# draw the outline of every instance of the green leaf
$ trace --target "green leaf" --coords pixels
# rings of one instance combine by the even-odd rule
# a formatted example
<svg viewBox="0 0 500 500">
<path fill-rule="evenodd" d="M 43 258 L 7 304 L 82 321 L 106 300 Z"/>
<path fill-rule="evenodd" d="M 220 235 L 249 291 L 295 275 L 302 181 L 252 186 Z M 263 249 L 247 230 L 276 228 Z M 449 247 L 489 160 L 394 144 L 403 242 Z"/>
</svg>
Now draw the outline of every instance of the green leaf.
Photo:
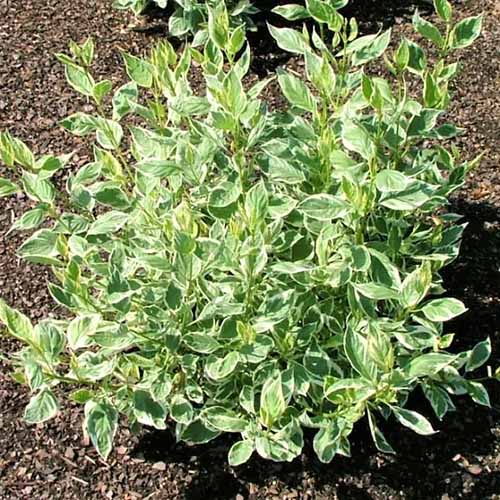
<svg viewBox="0 0 500 500">
<path fill-rule="evenodd" d="M 24 418 L 26 422 L 32 424 L 44 422 L 56 416 L 59 410 L 59 404 L 50 389 L 44 388 L 39 393 L 32 397 L 24 412 Z"/>
<path fill-rule="evenodd" d="M 26 380 L 32 392 L 36 391 L 43 385 L 44 381 L 44 377 L 42 369 L 39 364 L 27 360 L 24 368 L 24 372 Z"/>
<path fill-rule="evenodd" d="M 218 358 L 214 356 L 210 356 L 207 361 L 205 367 L 206 372 L 209 378 L 216 380 L 224 379 L 234 372 L 239 362 L 239 355 L 236 351 L 231 351 L 222 358 Z"/>
<path fill-rule="evenodd" d="M 55 190 L 53 185 L 48 180 L 41 179 L 39 175 L 33 174 L 28 172 L 24 172 L 22 178 L 24 189 L 28 196 L 36 201 L 52 205 L 55 199 Z"/>
<path fill-rule="evenodd" d="M 78 49 L 76 52 L 85 64 L 89 67 L 92 63 L 94 58 L 94 52 L 95 46 L 92 38 L 88 38 Z M 71 50 L 71 43 L 70 48 Z"/>
<path fill-rule="evenodd" d="M 314 338 L 305 353 L 303 359 L 304 367 L 312 374 L 322 378 L 330 374 L 332 363 L 330 358 L 324 350 L 319 345 L 315 338 Z"/>
<path fill-rule="evenodd" d="M 424 417 L 420 414 L 414 411 L 403 409 L 404 408 L 393 407 L 392 409 L 393 413 L 399 422 L 403 425 L 409 428 L 418 434 L 423 435 L 430 435 L 436 433 L 429 421 Z"/>
<path fill-rule="evenodd" d="M 428 21 L 424 19 L 419 15 L 418 10 L 416 10 L 413 19 L 413 25 L 418 33 L 419 33 L 424 37 L 433 42 L 438 48 L 442 48 L 444 45 L 444 40 L 438 28 Z"/>
<path fill-rule="evenodd" d="M 34 263 L 53 265 L 59 265 L 60 261 L 56 258 L 59 254 L 57 246 L 58 237 L 57 233 L 48 229 L 41 229 L 36 232 L 27 240 L 23 244 L 18 250 L 18 255 L 22 258 Z"/>
<path fill-rule="evenodd" d="M 402 71 L 406 70 L 408 66 L 410 54 L 408 44 L 404 38 L 400 43 L 400 44 L 395 54 L 395 62 L 398 68 Z"/>
<path fill-rule="evenodd" d="M 490 400 L 488 392 L 484 386 L 484 385 L 479 382 L 473 381 L 466 381 L 466 385 L 467 391 L 475 403 L 491 408 Z"/>
<path fill-rule="evenodd" d="M 172 102 L 172 107 L 175 111 L 184 116 L 189 116 L 202 115 L 207 113 L 211 110 L 211 105 L 207 98 L 194 96 L 184 96 L 181 98 L 179 98 Z"/>
<path fill-rule="evenodd" d="M 376 365 L 370 356 L 367 339 L 362 335 L 351 328 L 347 328 L 344 338 L 344 349 L 348 360 L 351 365 L 360 375 L 368 380 L 375 380 L 378 371 Z"/>
<path fill-rule="evenodd" d="M 86 403 L 85 410 L 86 429 L 94 446 L 101 457 L 105 460 L 109 455 L 111 451 L 115 434 L 116 434 L 118 421 L 118 414 L 114 407 L 106 403 L 95 403 L 90 401 Z"/>
<path fill-rule="evenodd" d="M 290 21 L 294 21 L 299 20 L 306 19 L 310 17 L 308 10 L 304 6 L 296 4 L 290 4 L 278 6 L 272 9 L 272 13 L 273 12 L 281 16 Z"/>
<path fill-rule="evenodd" d="M 271 156 L 265 160 L 267 160 L 267 171 L 265 172 L 273 182 L 282 182 L 285 184 L 302 184 L 306 179 L 304 172 L 290 162 L 276 157 Z"/>
<path fill-rule="evenodd" d="M 72 320 L 68 326 L 67 337 L 69 347 L 73 350 L 77 350 L 86 347 L 92 343 L 92 336 L 95 334 L 101 319 L 99 315 L 95 314 L 88 314 L 86 315 L 78 316 Z"/>
<path fill-rule="evenodd" d="M 351 246 L 352 266 L 353 270 L 360 272 L 365 272 L 369 269 L 371 261 L 370 255 L 366 247 L 360 245 L 356 245 L 352 247 Z"/>
<path fill-rule="evenodd" d="M 352 54 L 352 60 L 354 65 L 362 65 L 382 55 L 389 45 L 391 37 L 391 28 L 380 35 L 367 35 L 356 39 L 347 46 L 347 53 Z"/>
<path fill-rule="evenodd" d="M 228 51 L 233 54 L 237 54 L 241 50 L 244 45 L 246 41 L 246 31 L 244 25 L 241 25 L 234 29 L 229 39 L 229 47 L 226 47 Z"/>
<path fill-rule="evenodd" d="M 330 221 L 330 220 L 344 217 L 348 212 L 349 208 L 348 204 L 342 198 L 324 193 L 322 194 L 312 195 L 307 198 L 299 205 L 298 209 L 304 214 L 312 219 L 323 221 Z"/>
<path fill-rule="evenodd" d="M 84 217 L 77 215 L 69 213 L 64 213 L 57 222 L 54 231 L 64 234 L 75 235 L 86 232 L 90 224 L 90 221 Z"/>
<path fill-rule="evenodd" d="M 214 353 L 220 346 L 219 342 L 212 336 L 210 335 L 199 333 L 194 333 L 183 336 L 183 340 L 188 347 L 195 352 L 206 354 Z"/>
<path fill-rule="evenodd" d="M 437 417 L 441 420 L 448 411 L 456 409 L 452 402 L 448 394 L 444 389 L 440 387 L 435 385 L 423 384 L 422 386 L 426 397 L 430 403 Z"/>
<path fill-rule="evenodd" d="M 35 330 L 35 337 L 41 349 L 44 353 L 46 361 L 51 362 L 58 361 L 58 357 L 64 347 L 65 342 L 64 337 L 58 327 L 54 323 L 49 320 L 43 320 L 36 325 Z"/>
<path fill-rule="evenodd" d="M 411 72 L 421 75 L 423 74 L 427 65 L 427 60 L 424 52 L 419 45 L 409 40 L 405 39 L 408 47 L 409 52 L 409 56 L 408 67 Z"/>
<path fill-rule="evenodd" d="M 437 120 L 442 112 L 441 110 L 423 108 L 422 110 L 411 119 L 407 132 L 408 137 L 419 137 L 428 133 L 435 127 Z"/>
<path fill-rule="evenodd" d="M 290 28 L 277 28 L 268 24 L 268 29 L 280 48 L 285 51 L 297 54 L 303 54 L 308 50 L 308 46 L 302 34 Z"/>
<path fill-rule="evenodd" d="M 330 463 L 338 451 L 340 446 L 341 430 L 335 421 L 330 421 L 327 426 L 320 429 L 316 434 L 313 441 L 313 447 L 319 459 L 323 463 Z"/>
<path fill-rule="evenodd" d="M 245 463 L 249 460 L 255 449 L 254 445 L 251 441 L 247 440 L 242 440 L 244 441 L 239 441 L 233 444 L 229 451 L 228 457 L 228 461 L 231 466 L 235 467 L 241 465 Z"/>
<path fill-rule="evenodd" d="M 115 93 L 112 100 L 113 108 L 113 120 L 118 121 L 129 113 L 134 111 L 138 97 L 138 90 L 136 82 L 130 82 L 120 87 Z"/>
<path fill-rule="evenodd" d="M 380 202 L 382 206 L 398 211 L 411 211 L 420 207 L 428 201 L 430 197 L 431 189 L 427 184 L 417 181 L 415 181 L 402 191 L 390 192 L 385 193 Z"/>
<path fill-rule="evenodd" d="M 74 357 L 72 368 L 77 378 L 79 378 L 95 382 L 103 379 L 108 376 L 113 372 L 115 365 L 115 358 L 109 356 L 105 356 L 103 352 L 97 353 L 87 350 L 81 354 L 75 359 Z"/>
<path fill-rule="evenodd" d="M 144 390 L 136 390 L 133 395 L 134 415 L 141 424 L 152 426 L 158 429 L 166 429 L 166 411 L 164 406 L 154 400 L 149 392 Z"/>
<path fill-rule="evenodd" d="M 372 278 L 377 282 L 389 287 L 389 288 L 397 290 L 401 288 L 401 281 L 398 269 L 397 268 L 386 255 L 372 248 L 367 248 L 371 256 L 371 268 Z"/>
<path fill-rule="evenodd" d="M 70 154 L 68 155 L 64 155 L 60 157 L 56 157 L 51 155 L 43 155 L 36 163 L 36 168 L 38 171 L 38 175 L 39 179 L 43 180 L 48 179 L 53 176 L 56 172 L 65 167 L 72 155 Z"/>
<path fill-rule="evenodd" d="M 440 299 L 436 299 L 426 303 L 422 310 L 425 317 L 431 321 L 442 322 L 450 320 L 464 313 L 467 309 L 461 301 L 453 298 L 444 298 Z"/>
<path fill-rule="evenodd" d="M 18 186 L 14 183 L 6 179 L 2 178 L 0 178 L 0 197 L 5 197 L 17 193 L 21 191 L 20 187 Z"/>
<path fill-rule="evenodd" d="M 425 353 L 411 360 L 404 368 L 405 372 L 412 378 L 423 377 L 430 377 L 435 375 L 456 360 L 456 356 L 444 353 Z"/>
<path fill-rule="evenodd" d="M 261 457 L 276 461 L 286 461 L 290 462 L 298 456 L 302 450 L 303 444 L 303 436 L 301 428 L 296 419 L 292 419 L 292 421 L 276 433 L 270 433 L 262 434 L 256 438 L 255 442 L 256 450 Z"/>
<path fill-rule="evenodd" d="M 447 22 L 451 21 L 452 15 L 452 7 L 448 0 L 434 0 L 434 7 L 439 16 L 443 21 Z"/>
<path fill-rule="evenodd" d="M 101 118 L 97 120 L 96 125 L 97 125 L 96 136 L 98 143 L 105 149 L 113 150 L 118 148 L 122 140 L 123 136 L 123 130 L 121 126 L 118 122 L 111 120 Z"/>
<path fill-rule="evenodd" d="M 200 415 L 202 420 L 206 422 L 208 426 L 223 432 L 243 432 L 248 427 L 248 423 L 245 419 L 240 417 L 237 413 L 221 406 L 213 406 L 204 410 Z"/>
<path fill-rule="evenodd" d="M 104 97 L 110 93 L 112 89 L 112 83 L 108 80 L 104 80 L 97 83 L 94 87 L 93 92 L 93 96 L 96 101 L 100 103 L 103 101 Z"/>
<path fill-rule="evenodd" d="M 418 267 L 406 277 L 402 284 L 402 302 L 406 308 L 412 309 L 423 300 L 427 294 L 432 283 L 432 272 L 430 262 L 426 262 Z"/>
<path fill-rule="evenodd" d="M 399 299 L 400 296 L 398 291 L 390 288 L 384 285 L 377 283 L 357 283 L 353 285 L 357 292 L 359 292 L 363 296 L 375 300 L 382 300 Z"/>
<path fill-rule="evenodd" d="M 82 404 L 84 404 L 91 400 L 94 396 L 93 392 L 87 389 L 76 389 L 78 390 L 72 392 L 70 396 L 70 399 L 75 402 Z"/>
<path fill-rule="evenodd" d="M 172 398 L 170 405 L 170 412 L 172 419 L 181 424 L 189 425 L 193 419 L 194 415 L 194 411 L 192 406 L 190 402 L 182 396 L 177 395 Z"/>
<path fill-rule="evenodd" d="M 225 50 L 229 45 L 229 23 L 227 10 L 224 3 L 220 3 L 214 8 L 208 8 L 208 30 L 211 41 L 221 50 Z"/>
<path fill-rule="evenodd" d="M 306 112 L 315 112 L 317 104 L 315 99 L 308 88 L 303 81 L 291 74 L 278 69 L 278 80 L 283 93 L 289 102 L 294 106 Z"/>
<path fill-rule="evenodd" d="M 369 134 L 363 126 L 355 123 L 351 120 L 346 120 L 343 125 L 342 130 L 342 141 L 344 145 L 348 150 L 356 152 L 363 158 L 369 160 L 373 155 L 375 150 L 374 145 Z"/>
<path fill-rule="evenodd" d="M 271 270 L 277 273 L 291 275 L 299 273 L 311 271 L 313 269 L 313 265 L 307 261 L 302 261 L 290 262 L 283 261 L 275 263 L 272 266 Z"/>
<path fill-rule="evenodd" d="M 371 381 L 364 378 L 337 378 L 330 376 L 324 377 L 324 395 L 333 402 L 335 402 L 335 398 L 341 393 L 345 393 L 347 391 L 354 391 L 357 393 L 364 393 L 373 392 L 375 395 L 375 390 Z"/>
<path fill-rule="evenodd" d="M 3 146 L 1 150 L 2 158 L 7 165 L 13 165 L 14 160 L 20 165 L 29 169 L 33 168 L 35 164 L 34 155 L 24 142 L 16 138 L 12 138 L 8 133 L 0 134 L 0 146 Z"/>
<path fill-rule="evenodd" d="M 96 131 L 97 129 L 97 124 L 98 120 L 94 117 L 85 113 L 79 112 L 67 117 L 60 122 L 61 126 L 75 135 L 80 136 L 85 136 Z"/>
<path fill-rule="evenodd" d="M 266 380 L 262 389 L 260 400 L 260 418 L 262 422 L 266 427 L 271 428 L 275 422 L 279 419 L 286 409 L 286 404 L 283 393 L 282 380 L 281 373 L 279 375 Z"/>
<path fill-rule="evenodd" d="M 75 64 L 66 64 L 66 77 L 70 85 L 78 92 L 89 97 L 93 97 L 94 91 L 95 83 L 91 75 L 83 68 Z"/>
<path fill-rule="evenodd" d="M 384 453 L 388 453 L 395 454 L 395 452 L 391 445 L 388 443 L 385 437 L 378 427 L 375 418 L 372 414 L 370 410 L 367 411 L 368 416 L 369 424 L 371 435 L 375 445 L 378 450 Z"/>
<path fill-rule="evenodd" d="M 491 341 L 489 337 L 484 341 L 480 342 L 474 346 L 467 360 L 466 367 L 466 371 L 470 372 L 480 367 L 490 358 L 491 352 Z"/>
<path fill-rule="evenodd" d="M 31 343 L 34 339 L 34 332 L 32 324 L 28 317 L 17 311 L 11 308 L 0 298 L 0 320 L 7 328 L 12 336 L 26 343 Z"/>
<path fill-rule="evenodd" d="M 250 335 L 249 333 L 250 340 L 240 348 L 239 352 L 242 359 L 247 363 L 260 363 L 264 361 L 268 355 L 270 351 L 274 346 L 273 339 L 265 335 L 255 334 L 254 329 L 250 328 Z M 253 340 L 252 335 L 256 335 Z"/>
<path fill-rule="evenodd" d="M 48 286 L 50 294 L 57 303 L 66 307 L 71 308 L 74 306 L 73 298 L 71 293 L 65 292 L 62 288 L 58 286 L 51 282 Z"/>
<path fill-rule="evenodd" d="M 222 219 L 231 217 L 236 210 L 237 206 L 236 204 L 241 194 L 240 186 L 229 182 L 225 183 L 221 183 L 220 186 L 212 190 L 209 195 L 208 205 L 210 213 L 217 218 L 222 218 Z"/>
<path fill-rule="evenodd" d="M 172 161 L 152 159 L 146 159 L 137 163 L 135 167 L 141 174 L 152 177 L 157 178 L 163 178 L 168 177 L 177 173 L 180 171 L 179 167 L 176 163 Z"/>
<path fill-rule="evenodd" d="M 184 35 L 189 31 L 191 26 L 188 19 L 187 19 L 182 15 L 182 11 L 180 9 L 176 9 L 169 19 L 168 26 L 169 35 L 176 37 L 180 37 Z"/>
<path fill-rule="evenodd" d="M 255 228 L 260 224 L 264 222 L 267 214 L 269 202 L 269 196 L 266 188 L 264 182 L 261 181 L 251 188 L 248 192 L 245 199 L 245 210 L 248 220 L 250 228 Z"/>
<path fill-rule="evenodd" d="M 462 20 L 453 28 L 451 35 L 451 41 L 452 39 L 451 47 L 454 49 L 461 49 L 469 46 L 478 38 L 481 33 L 482 27 L 482 21 L 483 17 L 481 16 L 470 17 Z"/>
<path fill-rule="evenodd" d="M 440 102 L 441 98 L 441 89 L 437 81 L 432 73 L 428 72 L 425 77 L 424 84 L 424 106 L 431 108 L 438 106 Z"/>
<path fill-rule="evenodd" d="M 197 419 L 190 423 L 182 433 L 181 435 L 181 439 L 192 445 L 197 445 L 206 443 L 214 439 L 220 435 L 220 431 L 216 431 L 207 427 L 201 420 Z"/>
<path fill-rule="evenodd" d="M 383 193 L 387 192 L 396 191 L 403 191 L 407 187 L 411 180 L 403 174 L 395 170 L 382 170 L 377 174 L 376 179 L 376 186 L 379 191 Z"/>
<path fill-rule="evenodd" d="M 151 65 L 142 59 L 127 53 L 122 53 L 125 62 L 127 74 L 137 85 L 142 87 L 149 88 L 152 86 L 153 80 L 153 69 Z"/>
<path fill-rule="evenodd" d="M 92 235 L 109 234 L 114 233 L 120 230 L 128 221 L 129 215 L 123 212 L 115 211 L 111 211 L 101 215 L 93 222 L 88 231 L 88 235 Z"/>
<path fill-rule="evenodd" d="M 122 190 L 119 185 L 112 182 L 103 182 L 101 183 L 94 184 L 93 189 L 93 196 L 100 204 L 119 209 L 127 209 L 130 205 L 129 200 L 126 194 Z"/>
</svg>

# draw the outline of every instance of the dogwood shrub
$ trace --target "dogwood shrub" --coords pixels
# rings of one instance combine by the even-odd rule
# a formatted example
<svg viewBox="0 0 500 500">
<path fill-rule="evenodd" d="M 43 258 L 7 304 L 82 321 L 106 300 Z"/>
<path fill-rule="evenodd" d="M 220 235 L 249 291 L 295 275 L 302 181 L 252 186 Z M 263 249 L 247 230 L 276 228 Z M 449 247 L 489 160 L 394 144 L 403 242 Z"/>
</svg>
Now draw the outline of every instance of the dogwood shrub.
<svg viewBox="0 0 500 500">
<path fill-rule="evenodd" d="M 114 90 L 109 80 L 95 81 L 90 70 L 95 48 L 90 40 L 81 46 L 71 44 L 71 55 L 59 54 L 70 85 L 95 104 L 95 113 L 77 112 L 61 123 L 73 135 L 94 137 L 94 161 L 72 170 L 70 156 L 35 156 L 25 144 L 5 131 L 0 137 L 0 155 L 9 172 L 0 182 L 2 196 L 24 191 L 35 205 L 13 224 L 16 231 L 36 231 L 19 247 L 18 255 L 32 263 L 50 266 L 54 279 L 48 288 L 56 303 L 68 309 L 67 319 L 44 319 L 34 326 L 27 317 L 0 301 L 0 318 L 6 330 L 25 345 L 12 359 L 16 379 L 28 384 L 33 394 L 24 414 L 28 423 L 44 422 L 59 413 L 58 385 L 72 386 L 71 399 L 85 406 L 85 429 L 102 458 L 109 455 L 121 414 L 131 426 L 175 427 L 176 438 L 192 444 L 205 443 L 226 432 L 238 435 L 228 454 L 233 466 L 246 462 L 254 452 L 267 459 L 290 462 L 303 450 L 303 428 L 315 428 L 314 449 L 323 463 L 350 452 L 349 436 L 356 421 L 367 418 L 375 445 L 384 452 L 394 452 L 379 428 L 380 419 L 393 419 L 423 435 L 435 433 L 427 417 L 405 406 L 410 392 L 421 389 L 439 419 L 455 407 L 450 396 L 468 394 L 479 404 L 489 405 L 487 389 L 470 373 L 487 361 L 491 351 L 489 339 L 460 354 L 447 352 L 454 335 L 443 332 L 443 323 L 465 312 L 462 302 L 445 294 L 438 271 L 457 257 L 464 225 L 447 208 L 447 197 L 460 186 L 475 162 L 461 162 L 457 152 L 439 145 L 460 131 L 441 119 L 450 101 L 449 83 L 458 73 L 458 64 L 449 60 L 454 50 L 468 46 L 480 33 L 481 17 L 454 23 L 449 2 L 435 2 L 443 25 L 435 27 L 415 14 L 415 28 L 437 46 L 439 58 L 431 65 L 421 47 L 407 38 L 390 50 L 391 31 L 358 37 L 355 21 L 344 18 L 334 9 L 315 15 L 323 34 L 269 26 L 279 46 L 304 59 L 305 76 L 281 69 L 276 75 L 289 109 L 271 111 L 260 96 L 269 79 L 247 88 L 242 83 L 249 70 L 251 52 L 240 32 L 229 27 L 226 15 L 209 15 L 209 40 L 201 51 L 188 46 L 178 55 L 167 41 L 158 44 L 145 59 L 123 54 L 130 82 Z M 193 60 L 202 71 L 207 88 L 203 95 L 193 92 L 188 77 Z M 367 64 L 383 55 L 389 77 L 372 76 L 365 69 Z M 64 190 L 59 190 L 52 177 L 66 167 L 69 174 Z M 408 93 L 408 80 L 421 80 L 421 94 Z"/>
</svg>

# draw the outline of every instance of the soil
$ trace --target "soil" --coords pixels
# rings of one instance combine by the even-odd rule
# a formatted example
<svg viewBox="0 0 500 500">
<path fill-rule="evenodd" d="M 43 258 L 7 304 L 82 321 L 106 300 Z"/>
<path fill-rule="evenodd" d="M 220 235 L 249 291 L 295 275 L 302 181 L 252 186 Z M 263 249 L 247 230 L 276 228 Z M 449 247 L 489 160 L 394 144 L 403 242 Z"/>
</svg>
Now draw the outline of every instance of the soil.
<svg viewBox="0 0 500 500">
<path fill-rule="evenodd" d="M 21 420 L 28 393 L 12 381 L 7 364 L 0 361 L 0 499 L 144 498 L 157 499 L 257 499 L 500 499 L 500 392 L 498 386 L 489 385 L 493 409 L 479 407 L 466 398 L 457 399 L 457 412 L 434 424 L 441 432 L 426 439 L 400 427 L 383 429 L 399 454 L 391 457 L 376 451 L 363 424 L 354 429 L 352 458 L 337 458 L 327 467 L 317 461 L 309 443 L 302 455 L 290 464 L 273 464 L 254 457 L 249 464 L 236 469 L 227 466 L 226 455 L 231 440 L 224 438 L 202 448 L 177 445 L 170 433 L 144 429 L 138 437 L 123 428 L 117 437 L 116 448 L 107 462 L 102 461 L 81 434 L 81 409 L 68 403 L 60 416 L 43 426 L 28 426 Z M 52 54 L 65 50 L 70 39 L 82 42 L 89 35 L 95 38 L 98 55 L 96 74 L 118 83 L 124 79 L 119 50 L 141 54 L 167 32 L 164 18 L 148 20 L 139 32 L 126 29 L 133 20 L 128 14 L 109 9 L 110 0 L 9 0 L 0 3 L 0 130 L 7 129 L 27 142 L 37 154 L 74 151 L 77 166 L 90 160 L 88 143 L 65 133 L 56 125 L 60 119 L 86 105 L 65 83 L 63 72 Z M 454 86 L 455 100 L 447 118 L 467 129 L 455 143 L 467 159 L 484 152 L 482 164 L 472 173 L 463 189 L 452 198 L 452 208 L 468 222 L 460 257 L 445 271 L 444 282 L 449 294 L 464 300 L 470 311 L 447 328 L 456 333 L 456 349 L 468 348 L 489 335 L 493 344 L 492 366 L 500 365 L 500 115 L 499 86 L 500 6 L 496 0 L 455 1 L 459 17 L 485 12 L 484 34 L 478 42 L 461 54 L 462 74 Z M 23 196 L 0 200 L 0 296 L 35 320 L 57 313 L 46 291 L 48 272 L 39 266 L 29 266 L 15 258 L 15 250 L 23 238 L 6 233 L 14 217 L 22 213 L 30 203 Z M 417 3 L 406 0 L 358 0 L 353 9 L 365 32 L 393 25 L 394 38 L 411 33 L 411 12 Z M 280 65 L 298 66 L 298 62 L 279 52 L 262 30 L 252 37 L 256 53 L 252 69 L 255 78 L 264 76 Z M 264 95 L 274 107 L 283 104 L 272 85 Z M 409 403 L 429 415 L 430 411 L 418 394 Z M 17 348 L 14 342 L 1 338 L 0 350 L 8 354 Z M 420 6 L 429 17 L 428 3 L 421 1 Z"/>
</svg>

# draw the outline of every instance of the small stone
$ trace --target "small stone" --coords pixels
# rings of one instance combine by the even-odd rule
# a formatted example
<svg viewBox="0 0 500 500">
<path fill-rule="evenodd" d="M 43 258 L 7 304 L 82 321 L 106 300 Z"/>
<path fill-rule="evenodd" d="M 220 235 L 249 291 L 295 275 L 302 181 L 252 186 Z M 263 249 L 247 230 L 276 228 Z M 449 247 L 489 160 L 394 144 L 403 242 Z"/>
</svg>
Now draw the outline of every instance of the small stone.
<svg viewBox="0 0 500 500">
<path fill-rule="evenodd" d="M 64 455 L 67 459 L 72 460 L 75 458 L 75 454 L 74 450 L 70 447 L 67 447 L 65 451 Z"/>
<path fill-rule="evenodd" d="M 165 462 L 160 461 L 153 464 L 152 468 L 159 471 L 164 471 L 166 470 L 166 466 Z"/>
<path fill-rule="evenodd" d="M 467 471 L 471 474 L 476 475 L 481 475 L 483 468 L 476 464 L 472 464 L 467 467 Z"/>
<path fill-rule="evenodd" d="M 19 467 L 17 471 L 17 475 L 19 476 L 23 476 L 26 475 L 27 469 L 26 467 Z"/>
</svg>

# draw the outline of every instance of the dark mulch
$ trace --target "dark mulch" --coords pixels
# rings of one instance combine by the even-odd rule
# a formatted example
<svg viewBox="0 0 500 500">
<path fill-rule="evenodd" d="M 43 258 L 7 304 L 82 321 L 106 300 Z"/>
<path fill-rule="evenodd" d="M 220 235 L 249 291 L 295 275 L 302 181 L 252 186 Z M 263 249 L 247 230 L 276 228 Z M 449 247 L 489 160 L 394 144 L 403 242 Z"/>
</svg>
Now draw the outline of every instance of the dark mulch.
<svg viewBox="0 0 500 500">
<path fill-rule="evenodd" d="M 340 499 L 439 498 L 500 498 L 500 453 L 499 390 L 490 385 L 495 410 L 480 408 L 465 399 L 459 400 L 457 413 L 435 424 L 442 432 L 424 439 L 398 427 L 384 429 L 399 453 L 396 457 L 382 455 L 375 450 L 362 424 L 355 430 L 352 459 L 338 458 L 328 467 L 319 463 L 309 448 L 292 464 L 271 464 L 255 458 L 247 465 L 233 471 L 225 462 L 229 441 L 222 439 L 209 446 L 197 448 L 176 445 L 169 433 L 146 430 L 139 436 L 131 436 L 127 430 L 120 431 L 115 450 L 106 464 L 82 438 L 80 409 L 69 404 L 60 416 L 44 426 L 27 427 L 20 418 L 29 395 L 11 380 L 6 364 L 2 364 L 0 375 L 0 499 L 59 498 L 218 498 L 319 498 Z M 142 53 L 164 33 L 164 20 L 153 21 L 152 28 L 140 33 L 125 30 L 132 18 L 109 9 L 109 0 L 9 0 L 0 3 L 0 129 L 8 129 L 31 145 L 37 153 L 75 151 L 77 165 L 90 160 L 87 142 L 69 136 L 57 128 L 57 121 L 85 104 L 65 85 L 62 71 L 52 54 L 64 50 L 70 37 L 78 42 L 91 35 L 95 38 L 99 55 L 96 71 L 116 83 L 123 79 L 119 50 Z M 451 294 L 463 299 L 471 311 L 450 326 L 460 348 L 468 348 L 489 334 L 494 344 L 493 366 L 500 362 L 500 148 L 499 53 L 500 35 L 498 3 L 493 0 L 472 0 L 455 3 L 461 16 L 485 12 L 487 16 L 484 34 L 480 41 L 462 54 L 463 72 L 455 87 L 455 102 L 449 116 L 468 130 L 456 143 L 467 158 L 485 152 L 481 166 L 471 175 L 465 188 L 453 199 L 453 207 L 469 221 L 460 258 L 446 271 L 445 282 Z M 25 265 L 14 256 L 21 239 L 18 235 L 4 236 L 13 218 L 28 207 L 26 198 L 0 199 L 0 295 L 36 320 L 55 312 L 46 290 L 47 272 L 40 267 Z M 410 32 L 409 15 L 415 3 L 409 0 L 380 1 L 361 0 L 355 5 L 365 30 L 394 24 L 395 36 Z M 259 78 L 287 61 L 260 32 L 252 38 L 257 56 L 252 69 Z M 272 85 L 265 95 L 275 107 L 281 104 Z M 417 394 L 411 402 L 413 407 L 431 413 Z M 0 346 L 4 352 L 11 352 L 14 344 L 2 339 Z"/>
</svg>

